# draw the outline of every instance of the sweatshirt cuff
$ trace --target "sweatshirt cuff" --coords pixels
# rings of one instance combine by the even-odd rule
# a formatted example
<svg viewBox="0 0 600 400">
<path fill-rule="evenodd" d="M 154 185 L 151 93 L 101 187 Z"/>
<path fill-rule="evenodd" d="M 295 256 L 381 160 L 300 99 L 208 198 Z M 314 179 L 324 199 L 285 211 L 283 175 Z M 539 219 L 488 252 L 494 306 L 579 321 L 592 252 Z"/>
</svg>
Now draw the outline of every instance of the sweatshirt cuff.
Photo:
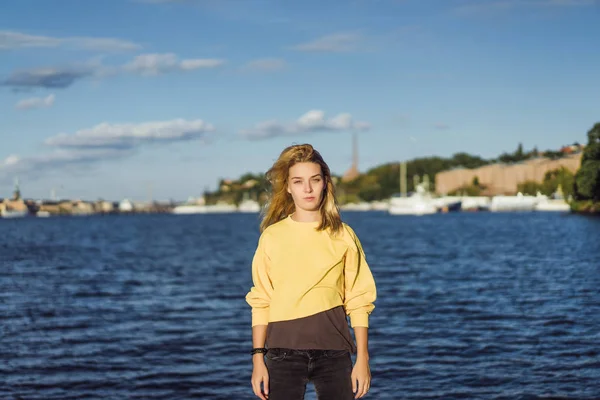
<svg viewBox="0 0 600 400">
<path fill-rule="evenodd" d="M 357 327 L 369 327 L 369 314 L 364 312 L 360 313 L 350 314 L 351 328 Z"/>
<path fill-rule="evenodd" d="M 252 312 L 252 327 L 259 325 L 268 325 L 269 317 L 269 308 L 266 308 L 262 309 L 253 309 Z"/>
</svg>

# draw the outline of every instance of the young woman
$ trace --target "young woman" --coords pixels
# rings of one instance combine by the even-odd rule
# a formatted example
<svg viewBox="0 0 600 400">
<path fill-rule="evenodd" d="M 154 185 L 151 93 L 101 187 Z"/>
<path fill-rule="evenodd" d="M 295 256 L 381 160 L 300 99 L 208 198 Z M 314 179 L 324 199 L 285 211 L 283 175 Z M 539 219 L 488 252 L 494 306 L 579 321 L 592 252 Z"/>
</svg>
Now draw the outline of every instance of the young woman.
<svg viewBox="0 0 600 400">
<path fill-rule="evenodd" d="M 307 382 L 313 382 L 319 400 L 343 400 L 363 397 L 369 390 L 371 378 L 369 366 L 368 339 L 368 318 L 373 309 L 376 296 L 376 286 L 359 240 L 353 230 L 341 221 L 329 168 L 319 153 L 309 144 L 290 146 L 284 150 L 266 175 L 272 186 L 271 199 L 261 224 L 261 234 L 252 264 L 253 285 L 245 299 L 252 308 L 253 371 L 252 384 L 255 395 L 263 400 L 303 400 Z M 354 332 L 355 343 L 348 328 L 347 314 Z M 353 367 L 350 353 L 356 353 L 356 361 Z"/>
</svg>

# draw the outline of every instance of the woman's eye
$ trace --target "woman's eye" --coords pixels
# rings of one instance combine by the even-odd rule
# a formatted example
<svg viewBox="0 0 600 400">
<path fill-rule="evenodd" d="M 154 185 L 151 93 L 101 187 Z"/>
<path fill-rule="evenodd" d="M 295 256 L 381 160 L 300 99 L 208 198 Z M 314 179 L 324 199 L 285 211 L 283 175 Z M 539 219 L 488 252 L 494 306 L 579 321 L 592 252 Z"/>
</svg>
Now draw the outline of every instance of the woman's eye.
<svg viewBox="0 0 600 400">
<path fill-rule="evenodd" d="M 296 181 L 292 183 L 296 184 L 300 184 L 302 182 L 300 181 Z"/>
</svg>

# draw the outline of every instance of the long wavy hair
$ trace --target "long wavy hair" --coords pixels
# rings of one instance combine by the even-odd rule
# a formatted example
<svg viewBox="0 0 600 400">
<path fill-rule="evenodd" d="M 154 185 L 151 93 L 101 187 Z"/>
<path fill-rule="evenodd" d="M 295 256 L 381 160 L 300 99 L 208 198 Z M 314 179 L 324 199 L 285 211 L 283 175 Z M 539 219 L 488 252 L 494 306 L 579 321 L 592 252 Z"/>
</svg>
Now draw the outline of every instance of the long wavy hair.
<svg viewBox="0 0 600 400">
<path fill-rule="evenodd" d="M 260 227 L 261 233 L 269 226 L 285 218 L 295 211 L 295 204 L 291 195 L 287 190 L 289 178 L 289 169 L 297 163 L 308 162 L 316 163 L 320 166 L 325 184 L 319 210 L 321 214 L 321 222 L 316 230 L 324 230 L 328 229 L 333 233 L 337 233 L 343 228 L 336 197 L 334 185 L 331 176 L 330 169 L 323 159 L 320 153 L 309 144 L 291 145 L 284 149 L 271 168 L 266 172 L 266 177 L 271 186 L 270 198 L 263 211 L 263 217 Z"/>
</svg>

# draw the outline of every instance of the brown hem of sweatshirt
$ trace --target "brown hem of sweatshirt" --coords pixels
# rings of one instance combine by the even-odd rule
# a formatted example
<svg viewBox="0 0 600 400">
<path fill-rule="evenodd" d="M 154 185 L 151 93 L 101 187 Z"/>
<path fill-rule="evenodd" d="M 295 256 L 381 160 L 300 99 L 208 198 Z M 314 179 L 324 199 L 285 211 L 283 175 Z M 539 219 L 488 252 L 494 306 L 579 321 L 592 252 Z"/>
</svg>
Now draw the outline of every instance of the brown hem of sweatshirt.
<svg viewBox="0 0 600 400">
<path fill-rule="evenodd" d="M 270 322 L 267 327 L 267 331 L 266 346 L 272 348 L 335 350 L 347 350 L 352 353 L 356 353 L 356 346 L 351 334 L 345 312 L 343 306 L 339 306 L 307 317 L 284 321 Z"/>
</svg>

